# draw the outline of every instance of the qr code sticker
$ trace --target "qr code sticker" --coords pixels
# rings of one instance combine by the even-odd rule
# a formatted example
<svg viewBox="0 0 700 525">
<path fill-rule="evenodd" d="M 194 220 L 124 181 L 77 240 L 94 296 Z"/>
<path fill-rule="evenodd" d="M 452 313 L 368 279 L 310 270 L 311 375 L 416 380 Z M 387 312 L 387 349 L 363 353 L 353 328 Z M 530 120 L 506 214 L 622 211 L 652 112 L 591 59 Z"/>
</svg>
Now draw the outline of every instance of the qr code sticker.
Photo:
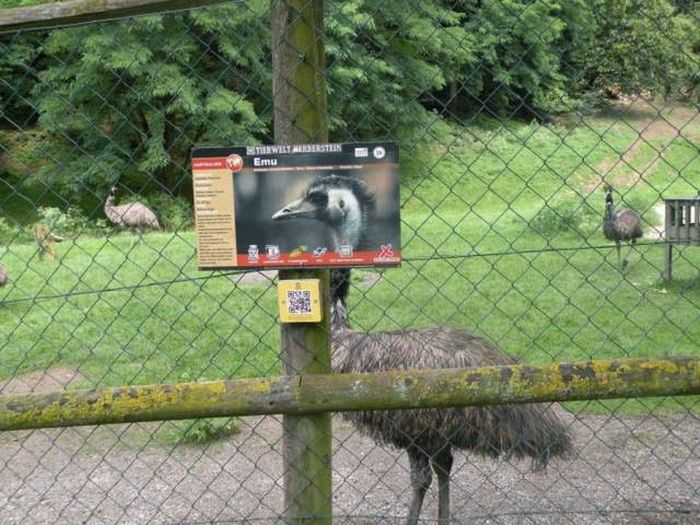
<svg viewBox="0 0 700 525">
<path fill-rule="evenodd" d="M 311 292 L 308 290 L 287 290 L 287 300 L 288 312 L 291 314 L 311 314 L 312 311 L 311 306 Z"/>
</svg>

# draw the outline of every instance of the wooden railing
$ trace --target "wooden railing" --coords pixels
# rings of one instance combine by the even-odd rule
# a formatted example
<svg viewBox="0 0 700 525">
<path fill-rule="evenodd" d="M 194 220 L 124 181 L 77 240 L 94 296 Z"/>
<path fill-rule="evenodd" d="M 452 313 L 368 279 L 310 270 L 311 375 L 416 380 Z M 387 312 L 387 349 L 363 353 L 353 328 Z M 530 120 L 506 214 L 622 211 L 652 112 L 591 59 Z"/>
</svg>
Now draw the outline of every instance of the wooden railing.
<svg viewBox="0 0 700 525">
<path fill-rule="evenodd" d="M 402 371 L 365 374 L 319 374 L 240 379 L 194 383 L 164 384 L 0 396 L 0 431 L 49 427 L 87 425 L 224 416 L 244 416 L 268 414 L 313 414 L 344 411 L 421 408 L 660 396 L 700 395 L 700 358 L 641 358 L 636 359 L 600 360 L 542 365 L 517 365 L 479 368 Z"/>
<path fill-rule="evenodd" d="M 219 4 L 230 0 L 69 0 L 64 2 L 46 3 L 30 6 L 5 9 L 0 9 L 0 32 L 27 29 L 55 28 L 61 26 L 107 20 L 130 16 L 143 15 L 182 10 Z"/>
</svg>

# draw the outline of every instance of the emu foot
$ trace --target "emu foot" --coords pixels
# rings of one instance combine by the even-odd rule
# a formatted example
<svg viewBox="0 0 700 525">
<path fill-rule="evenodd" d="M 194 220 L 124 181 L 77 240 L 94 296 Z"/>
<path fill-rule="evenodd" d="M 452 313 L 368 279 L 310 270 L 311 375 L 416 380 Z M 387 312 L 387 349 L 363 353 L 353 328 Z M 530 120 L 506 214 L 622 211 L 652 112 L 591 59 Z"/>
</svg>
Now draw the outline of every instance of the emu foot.
<svg viewBox="0 0 700 525">
<path fill-rule="evenodd" d="M 621 268 L 623 270 L 627 267 L 628 263 L 628 261 L 629 260 L 625 259 L 622 261 Z"/>
</svg>

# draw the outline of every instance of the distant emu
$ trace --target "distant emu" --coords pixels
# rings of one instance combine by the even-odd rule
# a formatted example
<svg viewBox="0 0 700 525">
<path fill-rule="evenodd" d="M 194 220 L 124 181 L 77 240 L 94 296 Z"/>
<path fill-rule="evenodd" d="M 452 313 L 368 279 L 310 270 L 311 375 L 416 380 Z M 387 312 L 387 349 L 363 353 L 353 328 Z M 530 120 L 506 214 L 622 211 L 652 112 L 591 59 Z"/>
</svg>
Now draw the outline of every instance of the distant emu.
<svg viewBox="0 0 700 525">
<path fill-rule="evenodd" d="M 0 287 L 2 287 L 6 285 L 8 281 L 8 274 L 6 269 L 1 264 L 0 266 Z"/>
<path fill-rule="evenodd" d="M 438 478 L 438 517 L 440 523 L 448 523 L 450 519 L 449 483 L 453 459 L 452 448 L 464 449 L 490 457 L 531 457 L 533 468 L 544 467 L 551 457 L 567 456 L 573 448 L 569 430 L 559 418 L 556 407 L 539 404 L 481 407 L 368 411 L 346 413 L 342 416 L 380 444 L 386 444 L 407 450 L 411 472 L 412 498 L 407 523 L 414 525 L 418 522 L 425 495 L 432 482 L 432 470 Z M 335 372 L 343 373 L 466 367 L 513 364 L 517 361 L 484 340 L 463 329 L 448 327 L 421 328 L 372 333 L 357 332 L 349 327 L 346 307 L 350 270 L 334 269 L 331 273 L 331 333 L 332 365 Z M 310 218 L 324 222 L 329 226 L 336 251 L 339 243 L 350 242 L 355 248 L 363 237 L 363 228 L 371 222 L 374 200 L 363 182 L 349 177 L 332 175 L 320 178 L 309 186 L 301 198 L 288 204 L 273 215 L 273 219 Z"/>
<path fill-rule="evenodd" d="M 109 221 L 117 226 L 128 229 L 140 235 L 146 230 L 150 229 L 155 230 L 159 230 L 160 226 L 157 218 L 154 212 L 147 206 L 139 202 L 134 202 L 120 205 L 116 205 L 115 201 L 116 191 L 116 186 L 112 186 L 104 205 L 104 211 Z"/>
<path fill-rule="evenodd" d="M 635 212 L 629 209 L 615 210 L 613 201 L 612 188 L 607 186 L 605 192 L 605 210 L 603 224 L 603 230 L 605 238 L 615 242 L 618 259 L 618 265 L 622 270 L 628 265 L 628 258 L 637 239 L 642 237 L 643 233 L 640 216 Z M 621 242 L 630 242 L 630 249 L 626 258 L 621 261 Z"/>
</svg>

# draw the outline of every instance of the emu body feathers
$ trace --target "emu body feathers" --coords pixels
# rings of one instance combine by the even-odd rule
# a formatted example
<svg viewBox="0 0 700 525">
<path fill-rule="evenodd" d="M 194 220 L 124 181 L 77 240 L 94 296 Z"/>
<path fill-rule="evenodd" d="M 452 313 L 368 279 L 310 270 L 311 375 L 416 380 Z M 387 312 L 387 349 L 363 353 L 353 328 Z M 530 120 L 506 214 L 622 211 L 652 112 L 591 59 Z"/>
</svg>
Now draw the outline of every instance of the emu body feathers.
<svg viewBox="0 0 700 525">
<path fill-rule="evenodd" d="M 569 428 L 560 419 L 557 405 L 529 404 L 480 407 L 465 407 L 384 411 L 362 411 L 342 414 L 344 418 L 377 442 L 407 450 L 411 467 L 412 500 L 407 523 L 412 525 L 418 522 L 424 497 L 432 481 L 431 466 L 438 479 L 438 515 L 441 522 L 449 521 L 449 487 L 453 448 L 463 449 L 488 457 L 530 457 L 533 469 L 544 468 L 552 457 L 568 457 L 573 449 Z M 450 368 L 513 364 L 516 359 L 503 353 L 494 346 L 465 330 L 451 327 L 438 327 L 367 333 L 352 331 L 347 321 L 345 302 L 348 285 L 337 280 L 349 277 L 349 270 L 333 270 L 332 275 L 333 312 L 331 341 L 333 370 L 337 372 L 371 372 L 397 370 Z"/>
<path fill-rule="evenodd" d="M 355 412 L 342 415 L 377 441 L 401 448 L 416 447 L 430 457 L 449 447 L 464 449 L 486 456 L 531 457 L 534 467 L 544 467 L 551 457 L 565 454 L 571 446 L 570 436 L 554 411 L 541 404 L 504 406 Z M 451 327 L 433 327 L 373 333 L 361 333 L 346 329 L 332 334 L 333 369 L 340 373 L 420 369 L 461 368 L 481 366 L 515 364 L 517 360 L 503 353 L 482 339 L 465 330 Z"/>
<path fill-rule="evenodd" d="M 109 221 L 118 226 L 133 230 L 140 234 L 147 229 L 152 229 L 156 230 L 160 229 L 160 225 L 154 212 L 145 205 L 139 202 L 135 202 L 119 205 L 115 204 L 116 187 L 111 187 L 109 195 L 104 204 L 104 212 Z"/>
</svg>

